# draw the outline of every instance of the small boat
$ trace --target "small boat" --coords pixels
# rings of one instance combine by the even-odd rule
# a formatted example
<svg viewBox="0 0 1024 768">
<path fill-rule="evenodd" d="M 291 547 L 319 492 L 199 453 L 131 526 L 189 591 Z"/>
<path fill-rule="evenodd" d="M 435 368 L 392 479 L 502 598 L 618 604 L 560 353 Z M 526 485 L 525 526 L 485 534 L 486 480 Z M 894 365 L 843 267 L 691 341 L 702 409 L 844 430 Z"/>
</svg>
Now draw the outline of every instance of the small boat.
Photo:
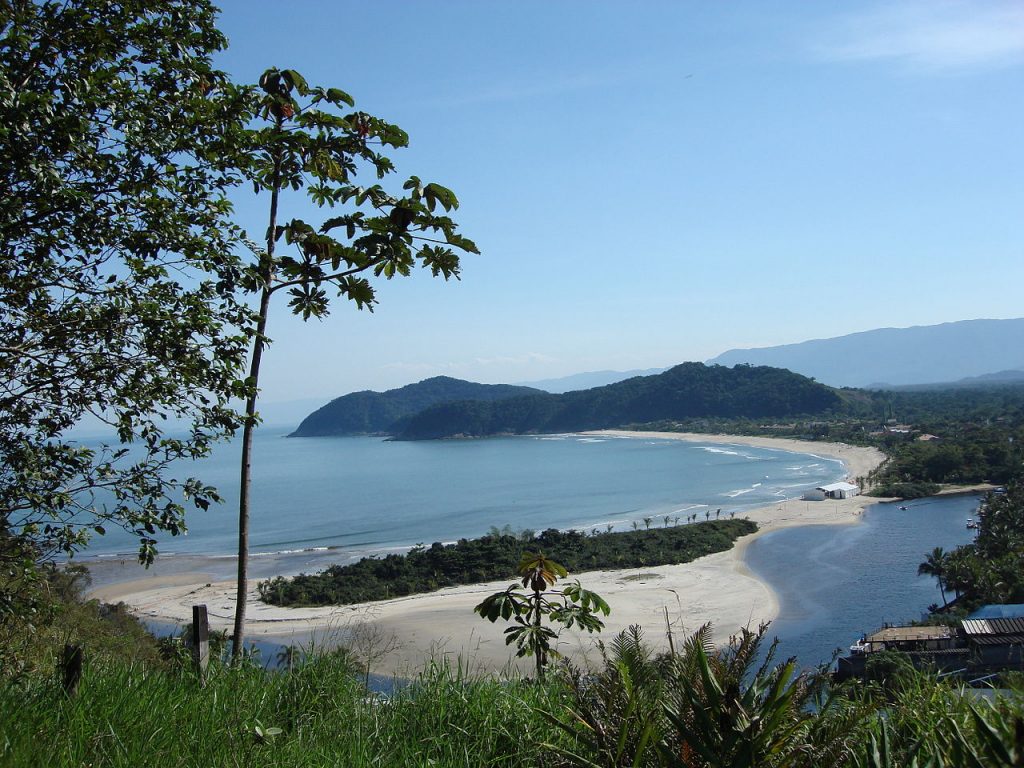
<svg viewBox="0 0 1024 768">
<path fill-rule="evenodd" d="M 906 506 L 899 506 L 898 510 L 905 511 L 909 508 Z"/>
<path fill-rule="evenodd" d="M 969 529 L 978 529 L 978 523 L 972 518 L 968 518 L 965 526 Z"/>
</svg>

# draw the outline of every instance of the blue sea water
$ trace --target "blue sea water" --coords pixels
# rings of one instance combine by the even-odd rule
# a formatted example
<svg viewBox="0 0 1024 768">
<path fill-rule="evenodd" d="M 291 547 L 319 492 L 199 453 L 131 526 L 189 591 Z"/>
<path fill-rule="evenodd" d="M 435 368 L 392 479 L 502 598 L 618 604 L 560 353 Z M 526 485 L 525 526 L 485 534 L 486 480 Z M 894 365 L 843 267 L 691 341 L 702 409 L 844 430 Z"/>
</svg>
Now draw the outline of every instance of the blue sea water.
<svg viewBox="0 0 1024 768">
<path fill-rule="evenodd" d="M 568 435 L 456 441 L 392 442 L 377 438 L 284 438 L 284 431 L 259 430 L 254 449 L 250 549 L 256 556 L 328 552 L 336 560 L 435 542 L 483 535 L 493 526 L 537 530 L 561 528 L 626 530 L 646 516 L 661 526 L 665 516 L 726 515 L 799 495 L 804 489 L 835 480 L 845 474 L 841 463 L 833 459 L 748 446 L 692 443 L 675 440 Z M 228 555 L 236 549 L 238 445 L 224 444 L 209 459 L 179 469 L 221 489 L 226 503 L 188 514 L 188 536 L 160 540 L 161 555 Z M 89 556 L 131 556 L 135 549 L 130 536 L 118 530 L 94 539 Z"/>
</svg>

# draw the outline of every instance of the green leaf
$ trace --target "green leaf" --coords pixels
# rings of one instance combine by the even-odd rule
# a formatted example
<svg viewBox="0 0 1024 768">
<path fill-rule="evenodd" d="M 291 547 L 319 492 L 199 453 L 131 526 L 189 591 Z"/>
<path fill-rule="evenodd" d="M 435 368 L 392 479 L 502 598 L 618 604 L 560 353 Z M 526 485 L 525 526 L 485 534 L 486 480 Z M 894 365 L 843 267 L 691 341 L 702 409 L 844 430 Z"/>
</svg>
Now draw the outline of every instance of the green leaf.
<svg viewBox="0 0 1024 768">
<path fill-rule="evenodd" d="M 350 107 L 354 107 L 354 101 L 350 95 L 343 91 L 337 88 L 328 88 L 326 91 L 326 98 L 335 105 L 345 104 Z"/>
<path fill-rule="evenodd" d="M 281 77 L 290 87 L 295 89 L 301 95 L 307 95 L 309 92 L 309 87 L 307 82 L 304 77 L 295 70 L 286 69 L 281 71 Z"/>
<path fill-rule="evenodd" d="M 435 203 L 439 202 L 447 212 L 448 211 L 459 208 L 459 203 L 454 193 L 449 189 L 435 183 L 429 183 L 424 189 L 424 194 L 429 210 L 434 211 Z"/>
</svg>

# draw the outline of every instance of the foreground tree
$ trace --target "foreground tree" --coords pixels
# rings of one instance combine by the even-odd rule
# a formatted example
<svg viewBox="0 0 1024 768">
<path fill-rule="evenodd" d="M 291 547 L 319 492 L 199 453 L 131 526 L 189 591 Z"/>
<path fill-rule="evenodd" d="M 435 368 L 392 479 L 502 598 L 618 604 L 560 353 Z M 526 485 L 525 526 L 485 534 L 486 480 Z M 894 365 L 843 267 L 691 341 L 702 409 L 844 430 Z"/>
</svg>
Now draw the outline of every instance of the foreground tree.
<svg viewBox="0 0 1024 768">
<path fill-rule="evenodd" d="M 193 479 L 169 479 L 164 472 L 173 461 L 205 455 L 212 441 L 237 426 L 228 398 L 242 391 L 238 373 L 245 357 L 248 310 L 234 300 L 240 265 L 230 255 L 238 231 L 230 224 L 226 190 L 238 181 L 235 150 L 245 112 L 242 97 L 211 64 L 211 55 L 226 44 L 215 26 L 214 8 L 205 0 L 60 0 L 0 0 L 0 294 L 0 553 L 8 579 L 31 575 L 35 563 L 59 553 L 73 554 L 109 525 L 122 526 L 138 536 L 140 560 L 149 564 L 156 552 L 156 532 L 183 532 L 185 500 L 205 508 L 217 493 Z M 85 446 L 69 438 L 70 428 L 90 417 L 117 435 L 103 444 Z M 7 581 L 6 599 L 18 590 Z"/>
<path fill-rule="evenodd" d="M 562 629 L 578 627 L 589 632 L 600 631 L 604 626 L 597 614 L 609 615 L 609 605 L 596 593 L 583 589 L 578 582 L 568 584 L 560 589 L 553 589 L 558 579 L 568 575 L 564 567 L 541 554 L 528 552 L 523 555 L 518 567 L 522 589 L 513 584 L 503 591 L 491 595 L 475 607 L 474 611 L 493 623 L 499 618 L 513 621 L 513 625 L 505 630 L 507 645 L 516 644 L 518 657 L 534 656 L 536 664 L 537 678 L 542 681 L 548 660 L 559 655 L 554 646 Z M 562 627 L 557 631 L 544 623 L 545 618 Z"/>
<path fill-rule="evenodd" d="M 356 181 L 360 171 L 371 172 L 378 181 L 395 170 L 391 160 L 376 149 L 406 147 L 409 137 L 396 126 L 357 110 L 351 97 L 337 88 L 310 87 L 297 71 L 271 69 L 264 73 L 259 84 L 260 100 L 256 115 L 265 125 L 251 134 L 253 161 L 248 171 L 256 190 L 269 192 L 268 223 L 264 245 L 249 242 L 256 259 L 246 271 L 244 286 L 260 296 L 246 388 L 248 392 L 243 430 L 240 489 L 237 599 L 234 623 L 233 658 L 239 660 L 244 644 L 247 591 L 252 439 L 258 419 L 256 408 L 262 355 L 269 340 L 266 327 L 272 297 L 286 291 L 292 311 L 305 319 L 326 317 L 330 309 L 329 288 L 361 309 L 372 309 L 377 297 L 369 277 L 389 279 L 409 275 L 416 264 L 429 270 L 434 277 L 459 277 L 459 251 L 478 253 L 473 242 L 457 233 L 454 221 L 437 210 L 448 212 L 459 206 L 452 190 L 411 176 L 396 195 L 376 183 L 364 187 Z M 333 210 L 317 227 L 297 218 L 288 219 L 281 211 L 284 193 L 304 189 L 315 206 Z"/>
</svg>

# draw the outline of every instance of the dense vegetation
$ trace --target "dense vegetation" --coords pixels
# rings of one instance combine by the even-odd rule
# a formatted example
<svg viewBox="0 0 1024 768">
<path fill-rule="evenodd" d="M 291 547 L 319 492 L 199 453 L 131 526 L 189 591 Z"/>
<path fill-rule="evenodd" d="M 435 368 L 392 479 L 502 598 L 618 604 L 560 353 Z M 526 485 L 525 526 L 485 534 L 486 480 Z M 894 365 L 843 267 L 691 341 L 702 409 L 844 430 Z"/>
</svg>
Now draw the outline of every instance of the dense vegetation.
<svg viewBox="0 0 1024 768">
<path fill-rule="evenodd" d="M 708 520 L 694 525 L 654 528 L 647 530 L 589 535 L 576 531 L 546 530 L 535 538 L 530 534 L 516 536 L 508 532 L 498 532 L 476 539 L 463 539 L 452 545 L 435 543 L 428 547 L 416 547 L 406 555 L 392 554 L 382 558 L 364 558 L 354 564 L 333 566 L 318 574 L 302 575 L 289 579 L 277 578 L 261 583 L 259 589 L 264 601 L 279 605 L 309 605 L 344 604 L 385 599 L 434 590 L 448 586 L 514 578 L 524 549 L 538 550 L 575 573 L 607 568 L 636 568 L 688 562 L 704 555 L 728 549 L 737 538 L 755 531 L 757 526 L 749 520 Z"/>
<path fill-rule="evenodd" d="M 973 543 L 961 546 L 950 552 L 938 548 L 928 555 L 920 567 L 920 572 L 936 577 L 945 605 L 947 592 L 953 592 L 955 597 L 953 615 L 964 615 L 985 604 L 1024 604 L 1024 512 L 1024 483 L 1018 481 L 1008 486 L 1005 493 L 991 493 L 982 506 L 977 537 Z"/>
<path fill-rule="evenodd" d="M 231 220 L 228 190 L 240 181 L 238 143 L 247 114 L 242 93 L 211 62 L 227 43 L 216 27 L 214 6 L 206 0 L 113 3 L 105 0 L 3 0 L 0 9 L 0 311 L 0 570 L 31 572 L 39 559 L 82 549 L 91 536 L 118 525 L 135 534 L 141 560 L 152 561 L 157 529 L 174 535 L 184 530 L 185 506 L 204 509 L 219 498 L 214 490 L 185 475 L 189 459 L 207 455 L 214 439 L 231 434 L 238 423 L 231 406 L 250 389 L 241 376 L 247 344 L 248 305 L 237 292 L 239 229 Z M 70 431 L 83 420 L 117 435 L 105 445 L 83 445 Z M 0 592 L 0 623 L 8 598 Z"/>
<path fill-rule="evenodd" d="M 797 374 L 777 368 L 742 366 L 730 368 L 685 362 L 659 375 L 636 377 L 602 387 L 556 395 L 537 395 L 488 403 L 476 402 L 447 403 L 428 408 L 407 420 L 398 436 L 402 439 L 429 439 L 457 436 L 481 436 L 506 433 L 560 432 L 607 428 L 656 420 L 708 416 L 763 418 L 825 413 L 842 407 L 842 400 L 834 390 Z"/>
<path fill-rule="evenodd" d="M 6 606 L 4 621 L 0 621 L 0 677 L 48 674 L 54 669 L 56 654 L 65 642 L 87 643 L 93 660 L 121 660 L 155 665 L 162 658 L 159 645 L 123 604 L 109 605 L 82 598 L 90 582 L 88 571 L 82 566 L 59 569 L 47 563 L 29 577 L 19 571 L 0 571 L 0 594 L 16 595 L 17 604 Z"/>
<path fill-rule="evenodd" d="M 0 678 L 0 763 L 6 766 L 59 768 L 92 765 L 131 768 L 142 766 L 434 766 L 438 768 L 568 766 L 697 768 L 814 767 L 857 768 L 918 765 L 975 766 L 1018 765 L 1024 750 L 1024 691 L 1017 685 L 992 703 L 976 702 L 952 685 L 906 670 L 885 682 L 828 690 L 825 676 L 762 659 L 762 635 L 744 631 L 723 652 L 714 651 L 706 628 L 678 643 L 674 653 L 655 657 L 636 629 L 611 640 L 603 663 L 589 676 L 571 667 L 560 668 L 543 682 L 466 679 L 454 665 L 432 664 L 412 683 L 385 700 L 365 694 L 346 651 L 309 656 L 288 672 L 268 674 L 250 664 L 234 669 L 215 663 L 203 689 L 186 667 L 168 670 L 121 662 L 99 662 L 88 666 L 77 696 L 69 698 L 51 677 Z"/>
<path fill-rule="evenodd" d="M 887 391 L 839 390 L 845 406 L 827 417 L 757 419 L 743 418 L 703 417 L 655 421 L 634 426 L 652 430 L 721 433 L 834 441 L 877 447 L 889 456 L 885 464 L 858 482 L 874 495 L 908 498 L 936 493 L 944 483 L 956 485 L 984 483 L 1005 484 L 1019 471 L 1024 457 L 1024 386 L 1007 385 L 938 391 Z"/>
<path fill-rule="evenodd" d="M 398 421 L 442 402 L 471 400 L 485 402 L 514 397 L 543 394 L 537 389 L 512 385 L 485 385 L 442 376 L 438 376 L 382 393 L 367 391 L 356 392 L 335 399 L 307 416 L 290 436 L 299 437 L 338 435 L 357 435 L 391 433 L 399 429 Z"/>
</svg>

